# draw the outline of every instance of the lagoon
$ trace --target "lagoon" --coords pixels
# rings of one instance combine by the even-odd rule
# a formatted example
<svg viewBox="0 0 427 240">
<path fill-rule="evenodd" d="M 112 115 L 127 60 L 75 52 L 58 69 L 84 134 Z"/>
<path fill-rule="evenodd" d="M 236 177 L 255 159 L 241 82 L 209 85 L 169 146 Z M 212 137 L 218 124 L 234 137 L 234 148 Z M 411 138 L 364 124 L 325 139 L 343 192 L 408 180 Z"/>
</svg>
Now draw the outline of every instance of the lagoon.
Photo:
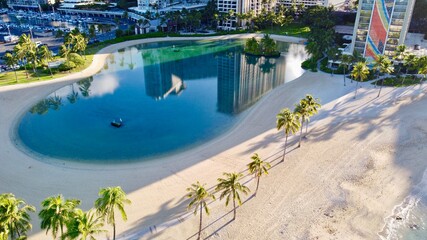
<svg viewBox="0 0 427 240">
<path fill-rule="evenodd" d="M 16 133 L 23 148 L 40 156 L 73 161 L 103 163 L 113 163 L 154 159 L 188 149 L 204 143 L 230 130 L 258 100 L 273 89 L 300 76 L 303 72 L 299 65 L 307 57 L 303 45 L 278 42 L 279 49 L 283 54 L 278 58 L 268 58 L 248 56 L 242 53 L 243 42 L 235 39 L 225 41 L 183 41 L 150 43 L 127 47 L 111 54 L 101 71 L 93 76 L 57 90 L 37 103 L 23 115 L 17 127 Z M 109 122 L 119 118 L 123 118 L 123 126 L 119 128 L 112 127 Z"/>
</svg>

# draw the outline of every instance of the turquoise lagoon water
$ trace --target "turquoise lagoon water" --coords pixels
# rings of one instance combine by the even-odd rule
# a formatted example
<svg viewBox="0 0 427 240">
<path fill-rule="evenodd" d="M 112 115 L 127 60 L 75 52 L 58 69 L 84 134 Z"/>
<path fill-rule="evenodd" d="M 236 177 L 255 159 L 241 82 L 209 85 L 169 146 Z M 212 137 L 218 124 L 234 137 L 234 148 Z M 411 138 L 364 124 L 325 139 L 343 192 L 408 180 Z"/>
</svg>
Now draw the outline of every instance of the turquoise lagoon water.
<svg viewBox="0 0 427 240">
<path fill-rule="evenodd" d="M 230 129 L 239 119 L 240 115 L 272 89 L 296 78 L 304 72 L 299 66 L 306 57 L 304 46 L 296 44 L 278 43 L 283 56 L 269 59 L 248 56 L 242 54 L 242 41 L 182 41 L 152 43 L 127 47 L 111 54 L 104 67 L 98 74 L 57 90 L 36 104 L 24 114 L 17 128 L 17 135 L 26 149 L 32 152 L 54 158 L 77 161 L 104 162 L 118 162 L 148 159 L 184 150 L 207 141 Z M 123 127 L 117 128 L 110 125 L 111 120 L 123 118 Z"/>
</svg>

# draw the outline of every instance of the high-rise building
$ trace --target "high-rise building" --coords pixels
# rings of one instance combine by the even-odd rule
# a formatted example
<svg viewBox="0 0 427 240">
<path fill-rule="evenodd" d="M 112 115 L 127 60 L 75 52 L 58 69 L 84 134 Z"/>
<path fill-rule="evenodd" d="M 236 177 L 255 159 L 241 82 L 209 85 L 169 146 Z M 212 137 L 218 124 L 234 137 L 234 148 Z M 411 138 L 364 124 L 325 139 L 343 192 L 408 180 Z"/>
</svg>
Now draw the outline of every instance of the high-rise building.
<svg viewBox="0 0 427 240">
<path fill-rule="evenodd" d="M 366 58 L 371 61 L 376 58 L 377 55 L 391 55 L 398 45 L 403 44 L 405 39 L 412 15 L 413 7 L 416 0 L 360 0 L 356 19 L 352 42 L 350 50 L 355 50 L 361 53 Z"/>
<path fill-rule="evenodd" d="M 328 6 L 328 0 L 278 0 L 277 4 L 279 5 L 283 5 L 287 7 L 290 7 L 296 5 L 303 5 L 304 7 L 313 6 Z"/>
<path fill-rule="evenodd" d="M 40 8 L 40 5 L 47 4 L 54 4 L 55 1 L 53 0 L 7 0 L 7 4 L 9 8 L 36 8 L 36 9 Z"/>
</svg>

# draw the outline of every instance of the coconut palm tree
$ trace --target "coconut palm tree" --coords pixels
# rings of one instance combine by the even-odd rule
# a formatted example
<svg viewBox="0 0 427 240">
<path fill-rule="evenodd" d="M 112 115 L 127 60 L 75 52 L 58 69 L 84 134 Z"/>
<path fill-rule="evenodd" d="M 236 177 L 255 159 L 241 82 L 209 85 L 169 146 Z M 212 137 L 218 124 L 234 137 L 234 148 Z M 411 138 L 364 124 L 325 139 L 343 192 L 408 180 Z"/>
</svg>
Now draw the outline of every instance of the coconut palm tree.
<svg viewBox="0 0 427 240">
<path fill-rule="evenodd" d="M 299 148 L 301 146 L 302 134 L 303 127 L 305 122 L 308 121 L 309 121 L 309 117 L 312 115 L 311 110 L 311 109 L 308 104 L 306 99 L 304 98 L 305 99 L 301 99 L 299 103 L 295 105 L 294 113 L 300 120 L 301 125 L 300 126 L 300 137 L 298 145 Z"/>
<path fill-rule="evenodd" d="M 397 72 L 399 75 L 401 68 L 401 62 L 404 58 L 406 54 L 406 46 L 402 44 L 402 45 L 397 46 L 394 52 L 393 60 L 394 59 L 398 61 L 398 68 Z"/>
<path fill-rule="evenodd" d="M 343 66 L 344 71 L 343 78 L 344 82 L 344 86 L 346 86 L 346 71 L 349 67 L 353 61 L 353 59 L 352 55 L 344 54 L 342 54 L 341 57 L 341 61 L 340 65 Z"/>
<path fill-rule="evenodd" d="M 247 165 L 248 167 L 249 172 L 252 174 L 254 174 L 254 176 L 257 180 L 256 190 L 255 191 L 254 195 L 256 196 L 259 185 L 260 177 L 264 174 L 268 174 L 268 169 L 272 167 L 271 166 L 270 163 L 266 162 L 261 159 L 257 153 L 253 153 L 255 154 L 251 157 L 252 161 Z"/>
<path fill-rule="evenodd" d="M 27 80 L 29 77 L 28 70 L 27 72 L 26 59 L 26 50 L 24 46 L 18 43 L 14 48 L 13 52 L 14 52 L 15 55 L 17 60 L 21 62 L 24 66 L 26 76 Z"/>
<path fill-rule="evenodd" d="M 42 46 L 43 47 L 38 48 L 38 54 L 40 58 L 41 58 L 43 63 L 47 66 L 50 72 L 51 76 L 52 78 L 53 76 L 50 66 L 49 68 L 49 61 L 51 61 L 53 57 L 52 51 L 50 51 L 46 45 Z"/>
<path fill-rule="evenodd" d="M 208 216 L 210 214 L 207 202 L 210 199 L 215 200 L 215 196 L 207 191 L 206 190 L 203 185 L 201 185 L 197 180 L 197 183 L 191 185 L 191 187 L 187 188 L 188 193 L 187 197 L 191 199 L 191 201 L 188 206 L 188 209 L 194 207 L 194 213 L 196 216 L 198 209 L 200 213 L 200 218 L 198 235 L 197 239 L 201 239 L 200 238 L 202 227 L 202 218 L 203 208 Z"/>
<path fill-rule="evenodd" d="M 239 191 L 240 192 L 246 194 L 250 193 L 250 189 L 239 182 L 240 179 L 243 175 L 240 173 L 223 173 L 223 175 L 227 178 L 219 178 L 217 179 L 219 183 L 218 184 L 216 188 L 217 191 L 222 191 L 220 195 L 220 201 L 224 198 L 226 198 L 225 206 L 226 205 L 227 207 L 230 200 L 230 198 L 232 198 L 233 204 L 233 220 L 235 219 L 236 215 L 236 199 L 239 206 L 242 205 Z"/>
<path fill-rule="evenodd" d="M 126 221 L 127 217 L 126 213 L 124 209 L 125 204 L 130 204 L 131 202 L 127 197 L 125 192 L 118 185 L 117 187 L 113 187 L 103 188 L 99 191 L 99 198 L 95 202 L 95 206 L 97 211 L 99 215 L 106 219 L 108 224 L 112 224 L 113 228 L 113 240 L 115 240 L 116 233 L 115 218 L 114 209 L 118 209 L 121 214 L 123 220 Z"/>
<path fill-rule="evenodd" d="M 301 124 L 297 116 L 291 112 L 288 108 L 284 108 L 286 109 L 282 109 L 276 117 L 277 118 L 276 125 L 277 130 L 283 130 L 285 134 L 285 140 L 284 153 L 282 159 L 282 163 L 284 160 L 286 152 L 287 142 L 289 135 L 294 134 L 298 131 L 301 126 Z"/>
<path fill-rule="evenodd" d="M 54 239 L 58 236 L 58 231 L 60 231 L 60 236 L 64 236 L 64 227 L 71 217 L 72 214 L 75 210 L 80 204 L 80 200 L 74 199 L 70 199 L 64 200 L 63 195 L 53 196 L 49 197 L 42 201 L 41 205 L 42 209 L 38 215 L 41 220 L 41 229 L 46 229 L 46 233 L 51 232 Z"/>
<path fill-rule="evenodd" d="M 80 209 L 76 209 L 73 214 L 73 218 L 68 222 L 67 232 L 64 235 L 63 239 L 74 239 L 85 240 L 87 239 L 92 240 L 96 240 L 95 236 L 107 231 L 101 228 L 104 226 L 103 220 L 101 216 L 97 216 L 94 209 L 84 212 Z"/>
<path fill-rule="evenodd" d="M 3 58 L 5 60 L 5 64 L 10 68 L 13 68 L 15 76 L 16 82 L 18 82 L 17 76 L 16 69 L 15 67 L 18 62 L 18 61 L 15 54 L 7 53 L 6 53 Z"/>
<path fill-rule="evenodd" d="M 380 71 L 381 67 L 386 60 L 388 60 L 388 57 L 384 55 L 378 55 L 374 62 L 373 69 L 377 74 L 376 78 L 377 80 L 375 83 L 375 86 L 377 86 L 378 79 L 379 79 Z"/>
<path fill-rule="evenodd" d="M 9 193 L 5 193 L 0 195 L 0 229 L 3 229 L 3 236 L 8 234 L 11 240 L 17 239 L 26 238 L 26 232 L 32 228 L 30 221 L 31 219 L 29 213 L 31 212 L 35 212 L 35 206 L 27 205 L 24 200 L 16 198 L 13 194 Z"/>
<path fill-rule="evenodd" d="M 369 74 L 369 69 L 366 64 L 366 62 L 357 62 L 354 66 L 352 72 L 351 71 L 351 76 L 356 79 L 359 79 L 359 81 L 357 81 L 356 86 L 354 98 L 355 99 L 357 94 L 358 86 L 359 82 L 362 82 L 367 79 L 367 78 Z"/>
<path fill-rule="evenodd" d="M 422 74 L 423 76 L 423 78 L 421 78 L 420 83 L 420 85 L 425 78 L 426 78 L 427 72 L 427 56 L 423 56 L 419 58 L 418 61 L 417 66 L 418 64 L 418 74 Z"/>
<path fill-rule="evenodd" d="M 310 110 L 311 115 L 309 116 L 312 116 L 318 113 L 318 110 L 321 108 L 320 99 L 316 98 L 309 94 L 307 94 L 305 98 L 306 101 Z M 309 119 L 307 117 L 306 119 L 306 133 L 307 135 Z"/>
<path fill-rule="evenodd" d="M 386 58 L 381 64 L 379 70 L 381 73 L 386 74 L 391 74 L 394 70 L 393 64 L 391 63 L 390 59 Z M 379 97 L 383 86 L 383 84 L 381 84 L 377 97 Z"/>
</svg>

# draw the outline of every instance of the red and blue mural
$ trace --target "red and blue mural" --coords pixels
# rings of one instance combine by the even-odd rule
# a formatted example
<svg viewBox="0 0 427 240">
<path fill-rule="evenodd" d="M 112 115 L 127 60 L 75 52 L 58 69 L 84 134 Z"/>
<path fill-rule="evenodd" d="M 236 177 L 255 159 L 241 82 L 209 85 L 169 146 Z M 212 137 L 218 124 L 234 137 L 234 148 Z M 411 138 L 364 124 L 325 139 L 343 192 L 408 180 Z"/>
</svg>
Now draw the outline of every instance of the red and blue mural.
<svg viewBox="0 0 427 240">
<path fill-rule="evenodd" d="M 376 59 L 378 54 L 379 55 L 384 53 L 385 46 L 387 38 L 387 33 L 389 29 L 394 2 L 394 0 L 375 0 L 374 7 L 372 12 L 370 28 L 367 37 L 367 43 L 365 49 L 365 57 L 369 59 Z"/>
</svg>

